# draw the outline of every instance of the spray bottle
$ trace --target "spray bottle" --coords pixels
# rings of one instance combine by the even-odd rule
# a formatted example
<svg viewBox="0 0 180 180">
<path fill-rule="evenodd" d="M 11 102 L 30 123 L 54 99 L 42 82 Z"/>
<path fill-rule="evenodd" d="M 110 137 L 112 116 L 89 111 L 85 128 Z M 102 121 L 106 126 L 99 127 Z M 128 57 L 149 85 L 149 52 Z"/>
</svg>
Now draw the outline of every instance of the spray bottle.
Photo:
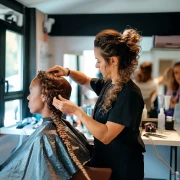
<svg viewBox="0 0 180 180">
<path fill-rule="evenodd" d="M 142 120 L 145 119 L 147 119 L 147 109 L 145 104 L 144 107 L 142 114 Z"/>
<path fill-rule="evenodd" d="M 162 108 L 160 108 L 160 113 L 158 115 L 158 131 L 159 133 L 163 133 L 163 132 L 165 128 L 165 118 L 164 109 Z"/>
</svg>

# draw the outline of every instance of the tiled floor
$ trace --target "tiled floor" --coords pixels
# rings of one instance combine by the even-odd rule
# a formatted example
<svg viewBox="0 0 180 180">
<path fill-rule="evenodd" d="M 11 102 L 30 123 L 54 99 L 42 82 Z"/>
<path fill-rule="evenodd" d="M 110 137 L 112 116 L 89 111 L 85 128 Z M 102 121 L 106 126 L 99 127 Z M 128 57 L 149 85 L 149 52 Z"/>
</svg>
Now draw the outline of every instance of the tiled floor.
<svg viewBox="0 0 180 180">
<path fill-rule="evenodd" d="M 144 178 L 144 180 L 168 180 L 166 179 L 161 179 L 149 178 Z"/>
</svg>

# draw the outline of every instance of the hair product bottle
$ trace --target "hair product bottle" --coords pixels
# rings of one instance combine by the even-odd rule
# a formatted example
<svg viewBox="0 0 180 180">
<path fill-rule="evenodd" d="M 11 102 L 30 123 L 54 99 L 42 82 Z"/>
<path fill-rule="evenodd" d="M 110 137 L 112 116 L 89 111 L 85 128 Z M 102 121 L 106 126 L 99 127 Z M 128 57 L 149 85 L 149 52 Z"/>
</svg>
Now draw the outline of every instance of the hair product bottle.
<svg viewBox="0 0 180 180">
<path fill-rule="evenodd" d="M 142 120 L 145 119 L 147 119 L 147 109 L 145 104 L 144 107 L 142 114 Z"/>
<path fill-rule="evenodd" d="M 165 128 L 165 118 L 164 109 L 162 108 L 160 108 L 160 113 L 158 115 L 158 131 L 159 133 L 163 133 L 163 132 Z"/>
</svg>

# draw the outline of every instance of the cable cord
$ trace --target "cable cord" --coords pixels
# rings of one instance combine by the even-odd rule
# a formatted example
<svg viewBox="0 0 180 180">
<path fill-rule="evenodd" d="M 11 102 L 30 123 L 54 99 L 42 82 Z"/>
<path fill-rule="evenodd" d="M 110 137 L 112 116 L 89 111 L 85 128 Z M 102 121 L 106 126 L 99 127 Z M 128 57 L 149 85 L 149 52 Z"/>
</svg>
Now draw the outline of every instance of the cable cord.
<svg viewBox="0 0 180 180">
<path fill-rule="evenodd" d="M 148 137 L 151 141 L 155 151 L 157 157 L 170 169 L 171 173 L 171 175 L 175 175 L 176 177 L 176 179 L 174 180 L 179 180 L 179 173 L 177 170 L 176 172 L 174 171 L 173 170 L 162 158 L 158 155 L 158 152 L 155 146 L 151 137 L 149 135 Z"/>
</svg>

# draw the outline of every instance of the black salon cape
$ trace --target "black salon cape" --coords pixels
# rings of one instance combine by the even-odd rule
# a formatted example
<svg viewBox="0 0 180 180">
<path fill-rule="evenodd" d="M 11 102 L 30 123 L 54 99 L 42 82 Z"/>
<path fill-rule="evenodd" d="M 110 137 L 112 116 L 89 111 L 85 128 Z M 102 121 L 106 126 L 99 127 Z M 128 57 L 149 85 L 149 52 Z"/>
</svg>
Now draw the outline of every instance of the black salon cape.
<svg viewBox="0 0 180 180">
<path fill-rule="evenodd" d="M 52 122 L 50 118 L 45 118 L 42 125 L 31 135 L 28 138 L 19 149 L 12 154 L 0 167 L 0 180 L 61 180 L 67 180 L 71 178 L 73 174 L 79 170 L 78 168 L 72 160 L 64 144 L 57 134 L 55 125 Z M 66 121 L 62 120 L 63 122 L 74 150 L 75 155 L 76 155 L 82 164 L 89 161 L 89 152 L 87 148 L 88 143 L 83 135 L 75 129 Z"/>
</svg>

